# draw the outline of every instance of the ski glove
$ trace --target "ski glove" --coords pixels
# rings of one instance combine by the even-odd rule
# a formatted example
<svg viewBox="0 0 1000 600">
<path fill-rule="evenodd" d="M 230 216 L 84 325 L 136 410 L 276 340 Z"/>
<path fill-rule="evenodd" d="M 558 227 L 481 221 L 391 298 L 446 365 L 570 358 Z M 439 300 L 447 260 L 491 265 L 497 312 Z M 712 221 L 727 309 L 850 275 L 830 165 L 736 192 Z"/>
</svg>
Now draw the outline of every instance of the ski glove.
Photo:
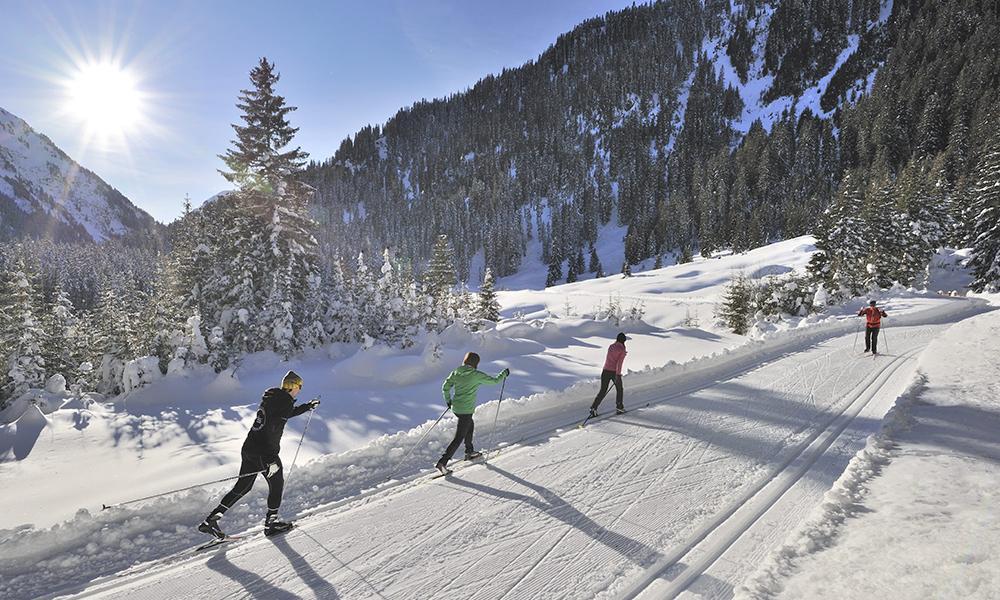
<svg viewBox="0 0 1000 600">
<path fill-rule="evenodd" d="M 281 468 L 277 462 L 273 463 L 269 463 L 266 468 L 266 470 L 264 474 L 267 479 L 271 477 L 278 472 Z"/>
<path fill-rule="evenodd" d="M 501 376 L 505 378 L 506 378 L 510 375 L 510 371 L 509 368 L 505 368 L 501 373 Z"/>
<path fill-rule="evenodd" d="M 317 397 L 317 399 L 310 400 L 310 401 L 306 403 L 309 408 L 309 410 L 314 410 L 320 405 L 320 401 Z"/>
</svg>

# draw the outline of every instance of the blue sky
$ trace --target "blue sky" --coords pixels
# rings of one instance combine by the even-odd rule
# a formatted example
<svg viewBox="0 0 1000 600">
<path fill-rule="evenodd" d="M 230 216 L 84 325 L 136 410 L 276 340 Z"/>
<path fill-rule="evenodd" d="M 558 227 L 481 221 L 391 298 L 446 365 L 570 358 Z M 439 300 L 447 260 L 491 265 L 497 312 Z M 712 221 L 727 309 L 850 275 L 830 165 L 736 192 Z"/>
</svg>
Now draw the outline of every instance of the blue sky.
<svg viewBox="0 0 1000 600">
<path fill-rule="evenodd" d="M 238 114 L 234 105 L 239 90 L 248 86 L 248 71 L 262 55 L 275 62 L 282 77 L 277 90 L 300 109 L 291 115 L 292 124 L 301 128 L 295 141 L 316 160 L 332 156 L 342 139 L 369 123 L 382 123 L 401 108 L 423 98 L 435 98 L 466 89 L 486 74 L 525 63 L 583 20 L 633 4 L 622 0 L 527 1 L 387 0 L 369 2 L 159 1 L 108 2 L 0 0 L 0 106 L 19 116 L 162 222 L 176 218 L 186 192 L 196 205 L 227 186 L 216 170 L 223 166 L 216 156 L 227 149 Z M 125 129 L 124 143 L 87 143 L 80 120 L 67 114 L 65 84 L 72 79 L 83 56 L 123 65 L 135 80 L 135 87 L 142 95 L 143 122 Z"/>
</svg>

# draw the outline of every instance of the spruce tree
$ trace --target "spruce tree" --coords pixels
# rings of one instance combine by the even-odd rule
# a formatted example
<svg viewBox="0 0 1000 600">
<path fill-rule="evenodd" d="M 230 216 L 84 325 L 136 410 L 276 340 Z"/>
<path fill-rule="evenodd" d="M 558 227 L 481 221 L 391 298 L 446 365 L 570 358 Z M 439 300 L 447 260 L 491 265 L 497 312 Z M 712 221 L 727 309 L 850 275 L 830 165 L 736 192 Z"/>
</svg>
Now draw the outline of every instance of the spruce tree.
<svg viewBox="0 0 1000 600">
<path fill-rule="evenodd" d="M 754 312 L 754 286 L 744 274 L 737 274 L 726 287 L 721 305 L 718 310 L 718 315 L 733 332 L 743 336 L 748 330 L 751 318 Z"/>
<path fill-rule="evenodd" d="M 289 183 L 291 177 L 301 170 L 308 155 L 299 148 L 287 149 L 298 128 L 292 128 L 287 119 L 289 113 L 295 111 L 298 107 L 286 106 L 284 97 L 275 93 L 275 87 L 281 76 L 274 69 L 275 65 L 262 56 L 259 62 L 250 72 L 251 88 L 240 91 L 238 106 L 242 113 L 243 125 L 232 124 L 237 138 L 232 141 L 233 147 L 220 157 L 229 168 L 228 172 L 220 171 L 225 178 L 243 191 L 255 190 L 267 194 L 282 193 L 281 189 Z"/>
<path fill-rule="evenodd" d="M 556 285 L 561 281 L 563 276 L 562 271 L 562 261 L 557 258 L 553 258 L 549 265 L 546 280 L 545 287 L 550 287 Z"/>
<path fill-rule="evenodd" d="M 431 258 L 425 276 L 425 280 L 432 296 L 439 298 L 445 295 L 455 287 L 457 280 L 454 263 L 454 254 L 447 235 L 439 234 L 431 253 Z"/>
<path fill-rule="evenodd" d="M 484 278 L 480 289 L 475 317 L 480 320 L 486 320 L 495 322 L 500 320 L 500 305 L 498 301 L 495 289 L 495 283 L 491 269 L 487 268 L 485 271 Z"/>
<path fill-rule="evenodd" d="M 975 172 L 975 183 L 972 187 L 973 203 L 973 212 L 975 216 L 974 235 L 972 249 L 972 257 L 968 264 L 972 270 L 974 279 L 970 286 L 974 291 L 1000 291 L 1000 135 L 994 130 L 991 146 L 979 160 Z"/>
<path fill-rule="evenodd" d="M 604 277 L 603 269 L 595 247 L 592 244 L 590 254 L 589 267 L 588 271 L 595 274 L 596 279 Z"/>
</svg>

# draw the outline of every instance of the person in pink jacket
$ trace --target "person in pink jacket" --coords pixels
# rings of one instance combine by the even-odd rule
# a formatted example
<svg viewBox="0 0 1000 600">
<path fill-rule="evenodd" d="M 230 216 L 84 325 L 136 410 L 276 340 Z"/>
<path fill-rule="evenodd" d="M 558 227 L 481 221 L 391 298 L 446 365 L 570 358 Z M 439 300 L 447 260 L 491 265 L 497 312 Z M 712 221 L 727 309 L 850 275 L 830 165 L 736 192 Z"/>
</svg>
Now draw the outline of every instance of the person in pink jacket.
<svg viewBox="0 0 1000 600">
<path fill-rule="evenodd" d="M 613 380 L 616 390 L 616 411 L 619 415 L 625 412 L 623 401 L 623 389 L 621 373 L 623 362 L 627 353 L 625 346 L 626 337 L 624 333 L 619 333 L 616 338 L 616 342 L 610 345 L 607 354 L 606 361 L 601 376 L 601 386 L 590 410 L 590 417 L 596 416 L 598 407 L 608 392 L 609 385 Z"/>
</svg>

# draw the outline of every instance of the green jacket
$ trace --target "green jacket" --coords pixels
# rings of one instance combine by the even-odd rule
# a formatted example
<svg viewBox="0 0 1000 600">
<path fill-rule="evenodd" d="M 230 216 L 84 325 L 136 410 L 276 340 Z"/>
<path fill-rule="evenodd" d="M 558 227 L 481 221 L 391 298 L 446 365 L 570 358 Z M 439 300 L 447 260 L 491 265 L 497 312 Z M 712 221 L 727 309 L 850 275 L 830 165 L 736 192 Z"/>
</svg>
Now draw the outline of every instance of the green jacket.
<svg viewBox="0 0 1000 600">
<path fill-rule="evenodd" d="M 463 365 L 452 372 L 443 383 L 442 391 L 445 402 L 451 406 L 455 415 L 473 414 L 475 408 L 477 387 L 486 384 L 497 384 L 505 378 L 502 373 L 492 377 L 467 365 Z M 454 399 L 450 396 L 452 388 L 455 388 Z"/>
</svg>

